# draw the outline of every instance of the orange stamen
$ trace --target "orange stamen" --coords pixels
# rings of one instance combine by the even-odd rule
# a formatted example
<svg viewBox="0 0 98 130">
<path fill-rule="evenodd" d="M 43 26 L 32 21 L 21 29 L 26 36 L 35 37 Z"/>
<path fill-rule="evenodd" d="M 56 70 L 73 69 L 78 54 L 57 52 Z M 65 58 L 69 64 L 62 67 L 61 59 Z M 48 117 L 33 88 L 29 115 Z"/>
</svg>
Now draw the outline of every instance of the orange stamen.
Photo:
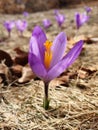
<svg viewBox="0 0 98 130">
<path fill-rule="evenodd" d="M 46 50 L 45 51 L 44 63 L 46 68 L 48 69 L 50 66 L 50 65 L 52 58 L 52 51 L 51 50 L 52 42 L 51 42 L 47 40 L 44 45 Z"/>
</svg>

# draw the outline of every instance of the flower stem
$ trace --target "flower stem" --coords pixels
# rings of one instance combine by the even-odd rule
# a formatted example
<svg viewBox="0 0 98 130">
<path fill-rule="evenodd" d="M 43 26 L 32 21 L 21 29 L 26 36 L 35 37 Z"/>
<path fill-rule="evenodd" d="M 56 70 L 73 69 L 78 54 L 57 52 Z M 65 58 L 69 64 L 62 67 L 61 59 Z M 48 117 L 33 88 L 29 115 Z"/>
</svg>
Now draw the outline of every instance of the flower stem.
<svg viewBox="0 0 98 130">
<path fill-rule="evenodd" d="M 44 82 L 44 93 L 43 106 L 45 110 L 49 109 L 49 104 L 50 100 L 48 98 L 48 92 L 49 82 L 47 83 Z"/>
<path fill-rule="evenodd" d="M 23 37 L 23 31 L 20 31 L 20 37 Z"/>
<path fill-rule="evenodd" d="M 11 35 L 11 32 L 8 32 L 8 36 L 10 39 Z"/>
</svg>

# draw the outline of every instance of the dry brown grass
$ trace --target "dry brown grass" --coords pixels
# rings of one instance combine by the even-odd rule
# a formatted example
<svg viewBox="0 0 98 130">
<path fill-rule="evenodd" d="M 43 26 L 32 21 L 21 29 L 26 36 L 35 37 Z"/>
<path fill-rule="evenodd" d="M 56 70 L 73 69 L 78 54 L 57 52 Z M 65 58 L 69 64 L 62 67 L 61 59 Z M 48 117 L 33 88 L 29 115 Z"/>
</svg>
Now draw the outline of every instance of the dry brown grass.
<svg viewBox="0 0 98 130">
<path fill-rule="evenodd" d="M 82 90 L 74 86 L 74 80 L 73 82 L 73 86 L 72 83 L 69 88 L 62 86 L 59 87 L 59 88 L 55 86 L 51 86 L 53 83 L 53 81 L 51 82 L 49 92 L 51 100 L 50 106 L 51 106 L 49 110 L 45 111 L 42 106 L 43 92 L 43 83 L 40 81 L 31 81 L 33 82 L 23 86 L 11 88 L 10 87 L 5 90 L 2 90 L 2 94 L 3 98 L 1 98 L 0 109 L 0 127 L 5 130 L 8 129 L 15 130 L 19 129 L 20 130 L 53 130 L 57 129 L 62 130 L 90 130 L 90 129 L 94 130 L 98 130 L 98 86 L 95 86 L 95 84 L 89 83 L 89 87 L 85 90 Z"/>
</svg>

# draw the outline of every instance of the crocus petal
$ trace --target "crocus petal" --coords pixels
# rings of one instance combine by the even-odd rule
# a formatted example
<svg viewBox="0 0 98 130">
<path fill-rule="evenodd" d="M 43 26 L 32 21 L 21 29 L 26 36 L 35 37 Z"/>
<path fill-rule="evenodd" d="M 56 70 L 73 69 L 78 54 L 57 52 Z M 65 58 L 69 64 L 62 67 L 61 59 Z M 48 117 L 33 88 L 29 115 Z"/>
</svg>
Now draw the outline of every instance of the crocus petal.
<svg viewBox="0 0 98 130">
<path fill-rule="evenodd" d="M 23 14 L 26 18 L 29 14 L 28 12 L 24 11 Z"/>
<path fill-rule="evenodd" d="M 41 56 L 41 57 L 44 62 L 44 50 L 45 52 L 44 43 L 45 43 L 47 39 L 45 34 L 41 27 L 37 26 L 36 26 L 33 31 L 32 36 L 34 36 L 36 38 L 38 45 Z"/>
<path fill-rule="evenodd" d="M 81 14 L 77 13 L 75 15 L 75 20 L 77 28 L 78 30 L 81 25 L 80 20 L 80 15 Z"/>
<path fill-rule="evenodd" d="M 51 49 L 52 49 L 52 57 L 53 55 L 51 63 L 51 67 L 55 65 L 57 62 L 58 64 L 59 59 L 60 61 L 61 59 L 64 55 L 65 50 L 66 48 L 67 38 L 64 32 L 61 32 L 55 39 L 53 43 L 53 45 Z"/>
<path fill-rule="evenodd" d="M 84 8 L 87 13 L 91 12 L 93 10 L 89 7 L 87 6 Z"/>
<path fill-rule="evenodd" d="M 65 17 L 63 14 L 57 14 L 55 17 L 57 22 L 58 22 L 59 27 L 60 26 L 64 23 Z"/>
<path fill-rule="evenodd" d="M 17 20 L 16 22 L 16 26 L 17 30 L 20 30 L 18 31 L 23 32 L 27 27 L 28 26 L 27 21 L 23 20 Z"/>
<path fill-rule="evenodd" d="M 81 24 L 83 24 L 89 20 L 89 16 L 84 13 L 81 15 Z"/>
<path fill-rule="evenodd" d="M 57 9 L 55 9 L 54 12 L 55 15 L 58 15 L 59 14 L 59 10 Z"/>
<path fill-rule="evenodd" d="M 52 25 L 50 20 L 48 19 L 44 19 L 43 22 L 44 29 L 45 27 L 46 29 L 50 27 Z"/>
<path fill-rule="evenodd" d="M 64 22 L 65 18 L 65 16 L 61 14 L 58 15 L 61 22 Z"/>
<path fill-rule="evenodd" d="M 89 20 L 89 16 L 87 14 L 83 13 L 82 14 L 76 13 L 75 15 L 75 19 L 77 27 L 78 30 L 84 23 L 85 23 Z"/>
<path fill-rule="evenodd" d="M 33 53 L 29 53 L 28 59 L 29 61 L 29 63 L 33 72 L 40 78 L 43 80 L 44 80 L 47 73 L 45 68 L 41 61 L 40 61 L 38 57 L 36 57 Z"/>
<path fill-rule="evenodd" d="M 50 81 L 53 79 L 57 77 L 67 68 L 72 64 L 79 55 L 81 51 L 83 45 L 83 41 L 82 40 L 77 43 L 76 44 L 65 57 L 52 68 L 50 69 L 47 75 L 47 79 L 45 80 Z"/>
<path fill-rule="evenodd" d="M 30 45 L 29 49 L 30 47 L 29 52 L 34 54 L 37 58 L 39 58 L 40 61 L 41 59 L 41 57 L 38 45 L 36 38 L 32 36 L 30 40 Z"/>
<path fill-rule="evenodd" d="M 7 30 L 9 33 L 12 29 L 13 27 L 14 29 L 15 23 L 14 25 L 14 21 L 5 21 L 4 24 L 4 26 Z"/>
</svg>

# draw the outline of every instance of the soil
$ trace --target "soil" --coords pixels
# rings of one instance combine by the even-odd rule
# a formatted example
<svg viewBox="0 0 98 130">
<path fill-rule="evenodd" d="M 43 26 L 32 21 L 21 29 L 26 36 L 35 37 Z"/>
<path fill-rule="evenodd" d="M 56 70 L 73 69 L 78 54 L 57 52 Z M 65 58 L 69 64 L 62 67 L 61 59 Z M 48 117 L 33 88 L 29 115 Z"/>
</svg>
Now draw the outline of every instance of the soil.
<svg viewBox="0 0 98 130">
<path fill-rule="evenodd" d="M 18 47 L 24 51 L 28 52 L 30 38 L 33 30 L 34 26 L 39 25 L 43 28 L 42 21 L 44 18 L 48 18 L 52 21 L 52 25 L 49 29 L 45 30 L 48 38 L 52 41 L 59 32 L 64 31 L 69 39 L 73 39 L 77 37 L 81 39 L 82 37 L 89 38 L 91 42 L 88 42 L 88 40 L 85 40 L 83 49 L 79 57 L 59 78 L 55 79 L 50 83 L 49 90 L 49 96 L 51 100 L 50 105 L 50 109 L 46 111 L 42 108 L 43 96 L 43 83 L 40 79 L 35 80 L 33 79 L 26 83 L 14 85 L 13 86 L 11 82 L 7 85 L 1 84 L 0 87 L 0 130 L 98 130 L 98 7 L 90 5 L 92 9 L 92 12 L 90 12 L 90 20 L 82 26 L 76 35 L 76 26 L 74 20 L 74 16 L 75 12 L 84 12 L 84 6 L 75 8 L 65 9 L 60 9 L 61 13 L 65 14 L 66 19 L 62 27 L 63 28 L 59 28 L 55 20 L 54 15 L 54 10 L 47 11 L 43 12 L 32 13 L 26 18 L 22 15 L 4 15 L 0 14 L 0 49 L 7 52 L 14 58 L 15 55 L 14 48 Z M 18 19 L 26 19 L 28 22 L 28 29 L 24 32 L 23 37 L 20 36 L 16 29 L 12 30 L 10 39 L 2 23 L 6 20 L 16 20 Z M 67 82 L 64 78 L 64 81 L 62 80 L 64 76 L 66 77 L 68 73 L 72 73 L 70 78 Z M 69 41 L 67 47 L 67 51 L 74 45 Z M 60 81 L 60 77 L 64 84 L 61 84 L 57 81 Z M 87 75 L 84 74 L 87 73 Z"/>
</svg>

